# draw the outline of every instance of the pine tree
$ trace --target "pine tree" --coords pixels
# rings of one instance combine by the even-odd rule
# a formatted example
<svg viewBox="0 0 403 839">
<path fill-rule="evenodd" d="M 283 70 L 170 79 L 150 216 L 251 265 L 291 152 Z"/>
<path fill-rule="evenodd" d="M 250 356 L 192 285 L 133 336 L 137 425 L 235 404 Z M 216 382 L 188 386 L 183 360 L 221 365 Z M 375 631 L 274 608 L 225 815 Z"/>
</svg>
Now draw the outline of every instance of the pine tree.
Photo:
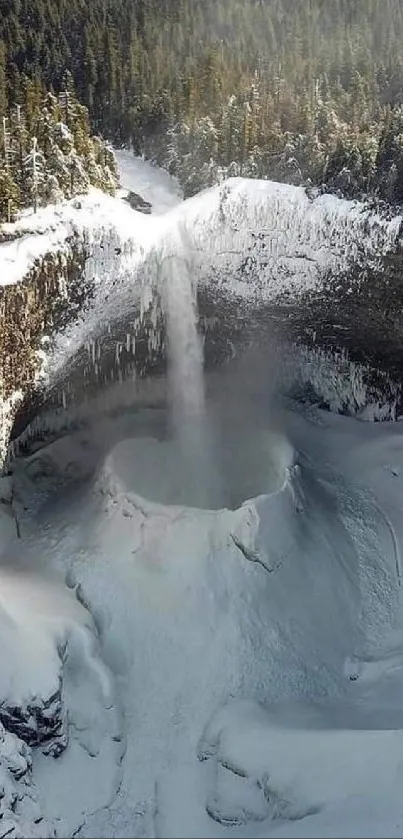
<svg viewBox="0 0 403 839">
<path fill-rule="evenodd" d="M 204 177 L 210 182 L 213 172 L 239 171 L 321 184 L 324 179 L 349 172 L 349 190 L 371 189 L 383 196 L 400 195 L 401 172 L 398 110 L 403 104 L 403 60 L 400 53 L 403 36 L 403 8 L 401 0 L 220 0 L 95 0 L 85 5 L 81 0 L 2 0 L 0 18 L 0 113 L 13 121 L 16 103 L 22 106 L 28 136 L 36 136 L 45 158 L 51 132 L 41 108 L 45 89 L 57 93 L 59 107 L 58 121 L 65 123 L 73 135 L 75 150 L 94 167 L 88 129 L 79 112 L 77 94 L 89 109 L 90 129 L 116 143 L 132 142 L 135 149 L 182 173 L 188 185 L 192 164 L 187 155 L 201 155 L 203 160 L 194 184 Z M 217 133 L 217 147 L 210 162 L 205 158 L 199 127 L 209 117 Z M 21 143 L 13 134 L 12 145 L 18 160 Z M 386 178 L 386 165 L 395 173 Z"/>
<path fill-rule="evenodd" d="M 61 114 L 64 124 L 69 128 L 73 125 L 76 114 L 76 107 L 77 101 L 75 91 L 75 87 L 72 75 L 67 69 L 63 75 L 62 89 L 59 95 L 59 102 L 61 110 Z"/>
<path fill-rule="evenodd" d="M 88 25 L 84 30 L 84 44 L 83 75 L 81 81 L 82 94 L 84 103 L 91 112 L 94 106 L 94 98 L 97 79 L 97 69 L 96 60 L 93 48 L 91 44 L 91 39 Z"/>
<path fill-rule="evenodd" d="M 6 51 L 4 42 L 0 38 L 0 118 L 6 115 L 7 109 L 7 87 L 6 64 Z"/>
<path fill-rule="evenodd" d="M 2 219 L 9 222 L 13 221 L 20 207 L 20 192 L 18 186 L 10 173 L 4 168 L 0 168 L 0 220 Z"/>
<path fill-rule="evenodd" d="M 37 137 L 33 135 L 30 149 L 24 161 L 23 178 L 24 191 L 28 198 L 29 203 L 33 208 L 35 214 L 42 199 L 42 189 L 44 178 L 45 161 L 42 153 L 38 147 Z"/>
</svg>

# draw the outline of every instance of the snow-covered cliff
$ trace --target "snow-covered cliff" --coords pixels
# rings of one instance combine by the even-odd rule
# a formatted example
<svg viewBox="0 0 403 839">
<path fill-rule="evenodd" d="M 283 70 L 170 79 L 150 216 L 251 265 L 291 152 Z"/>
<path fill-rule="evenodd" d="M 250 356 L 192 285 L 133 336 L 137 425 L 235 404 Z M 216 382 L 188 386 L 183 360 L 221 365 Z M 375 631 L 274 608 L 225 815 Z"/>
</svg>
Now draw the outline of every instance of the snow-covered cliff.
<svg viewBox="0 0 403 839">
<path fill-rule="evenodd" d="M 41 368 L 50 386 L 66 378 L 68 369 L 77 358 L 83 379 L 117 380 L 122 375 L 142 372 L 159 360 L 164 347 L 164 284 L 167 280 L 169 258 L 181 258 L 205 302 L 206 313 L 215 306 L 216 324 L 222 332 L 240 319 L 245 323 L 270 305 L 295 306 L 300 299 L 321 294 L 330 277 L 342 277 L 344 292 L 353 294 L 369 265 L 382 271 L 382 258 L 401 251 L 402 216 L 387 218 L 357 202 L 344 201 L 328 195 L 312 197 L 303 189 L 265 181 L 232 179 L 180 204 L 176 185 L 168 202 L 166 183 L 162 193 L 151 189 L 148 196 L 156 198 L 159 215 L 146 216 L 133 212 L 121 198 L 111 198 L 95 191 L 86 197 L 41 211 L 4 228 L 4 240 L 0 247 L 0 274 L 2 285 L 2 322 L 0 354 L 12 360 L 11 376 L 3 369 L 0 380 L 4 424 L 10 412 L 9 401 L 18 390 L 24 396 Z M 36 327 L 27 326 L 21 342 L 10 349 L 10 328 L 15 332 L 15 318 L 9 313 L 21 311 L 21 305 L 31 324 L 39 307 L 43 315 Z M 44 284 L 40 305 L 34 279 L 57 254 L 53 281 Z M 14 371 L 22 366 L 20 356 L 26 335 L 30 335 L 31 362 L 22 384 Z M 52 296 L 65 301 L 63 319 L 49 306 Z M 127 157 L 123 154 L 127 181 L 131 186 L 138 173 L 131 172 Z M 65 387 L 61 402 L 76 398 L 69 382 Z M 71 262 L 78 259 L 82 264 L 81 274 L 71 270 Z M 44 352 L 44 341 L 52 337 L 51 350 Z M 207 332 L 211 326 L 208 317 L 204 321 Z M 83 293 L 77 297 L 78 279 Z"/>
</svg>

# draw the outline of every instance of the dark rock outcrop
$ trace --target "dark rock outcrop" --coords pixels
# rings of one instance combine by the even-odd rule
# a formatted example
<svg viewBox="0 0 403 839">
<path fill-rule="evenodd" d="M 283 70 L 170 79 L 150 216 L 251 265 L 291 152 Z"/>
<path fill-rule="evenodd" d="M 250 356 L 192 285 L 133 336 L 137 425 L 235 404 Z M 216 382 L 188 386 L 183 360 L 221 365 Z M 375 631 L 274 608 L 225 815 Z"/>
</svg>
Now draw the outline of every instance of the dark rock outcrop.
<svg viewBox="0 0 403 839">
<path fill-rule="evenodd" d="M 133 191 L 129 191 L 127 196 L 124 197 L 124 200 L 129 204 L 131 208 L 139 212 L 146 214 L 151 214 L 152 210 L 152 204 L 144 199 L 143 197 Z"/>
</svg>

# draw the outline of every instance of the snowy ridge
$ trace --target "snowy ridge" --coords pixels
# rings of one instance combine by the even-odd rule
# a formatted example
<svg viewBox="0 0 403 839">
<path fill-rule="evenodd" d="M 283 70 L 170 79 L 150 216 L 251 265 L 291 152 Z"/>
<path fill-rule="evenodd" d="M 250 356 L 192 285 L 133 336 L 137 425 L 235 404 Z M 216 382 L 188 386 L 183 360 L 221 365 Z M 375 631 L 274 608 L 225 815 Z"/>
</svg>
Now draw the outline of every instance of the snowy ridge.
<svg viewBox="0 0 403 839">
<path fill-rule="evenodd" d="M 110 197 L 93 188 L 89 195 L 40 210 L 36 216 L 25 217 L 16 223 L 3 225 L 3 230 L 12 240 L 0 244 L 0 277 L 3 285 L 12 284 L 22 280 L 34 262 L 53 250 L 62 250 L 73 236 L 81 238 L 90 256 L 92 247 L 102 241 L 103 248 L 108 241 L 136 259 L 137 255 L 146 256 L 147 251 L 161 250 L 161 256 L 174 255 L 191 258 L 200 250 L 206 258 L 227 257 L 235 270 L 239 267 L 239 260 L 247 255 L 252 236 L 261 235 L 270 270 L 286 281 L 287 274 L 302 273 L 300 284 L 314 282 L 319 270 L 327 268 L 344 268 L 362 258 L 378 257 L 392 251 L 401 242 L 402 215 L 387 221 L 358 201 L 347 201 L 326 195 L 311 200 L 303 188 L 273 182 L 235 178 L 206 191 L 174 208 L 163 218 L 146 218 L 140 213 L 135 213 L 120 199 Z M 105 275 L 112 265 L 98 257 L 96 265 Z M 265 294 L 277 293 L 269 284 Z M 170 248 L 172 234 L 176 245 Z"/>
<path fill-rule="evenodd" d="M 303 189 L 264 181 L 234 179 L 184 202 L 161 217 L 143 217 L 138 226 L 139 213 L 124 216 L 124 225 L 120 227 L 118 214 L 111 220 L 110 233 L 105 233 L 105 225 L 91 234 L 90 257 L 86 264 L 86 277 L 96 277 L 95 297 L 81 319 L 56 340 L 53 358 L 49 359 L 48 373 L 56 376 L 66 363 L 84 344 L 88 344 L 90 358 L 99 363 L 102 353 L 102 343 L 97 345 L 97 339 L 110 323 L 128 313 L 129 321 L 137 298 L 140 308 L 140 317 L 134 320 L 132 337 L 127 337 L 134 353 L 136 334 L 145 317 L 151 319 L 150 348 L 162 346 L 163 340 L 158 322 L 164 299 L 164 283 L 168 282 L 173 258 L 182 260 L 194 284 L 205 285 L 213 297 L 242 299 L 246 305 L 268 302 L 288 294 L 295 299 L 308 289 L 318 288 L 326 273 L 365 263 L 400 247 L 402 218 L 398 217 L 388 221 L 366 209 L 364 205 L 327 196 L 311 200 Z"/>
<path fill-rule="evenodd" d="M 138 228 L 138 239 L 133 233 L 133 211 L 122 201 L 106 195 L 99 190 L 91 189 L 88 195 L 43 208 L 35 215 L 26 215 L 17 222 L 3 225 L 2 230 L 10 240 L 0 243 L 0 285 L 4 286 L 22 281 L 37 260 L 41 260 L 45 255 L 54 251 L 69 251 L 73 239 L 78 236 L 78 243 L 87 247 L 89 253 L 104 234 L 114 243 L 114 233 L 119 242 L 128 239 L 139 245 L 142 239 L 145 221 L 141 214 L 136 215 L 136 228 Z"/>
<path fill-rule="evenodd" d="M 227 277 L 226 290 L 238 293 L 247 298 L 257 296 L 267 300 L 289 291 L 297 294 L 316 285 L 327 270 L 342 270 L 369 259 L 376 259 L 396 248 L 401 242 L 403 216 L 398 215 L 391 220 L 384 219 L 360 202 L 342 200 L 328 194 L 311 199 L 303 188 L 278 183 L 237 178 L 229 180 L 220 186 L 199 195 L 179 208 L 175 213 L 181 220 L 194 250 L 203 252 L 204 272 L 208 266 L 214 274 L 214 282 L 221 281 L 219 268 Z M 231 272 L 236 276 L 231 281 L 228 276 Z"/>
</svg>

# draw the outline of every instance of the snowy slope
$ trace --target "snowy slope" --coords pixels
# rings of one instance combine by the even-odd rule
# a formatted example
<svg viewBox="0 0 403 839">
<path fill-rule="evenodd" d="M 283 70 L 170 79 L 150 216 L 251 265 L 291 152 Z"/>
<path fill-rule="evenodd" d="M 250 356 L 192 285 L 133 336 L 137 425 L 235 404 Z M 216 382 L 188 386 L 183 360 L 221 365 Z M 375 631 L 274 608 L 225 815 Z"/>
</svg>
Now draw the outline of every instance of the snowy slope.
<svg viewBox="0 0 403 839">
<path fill-rule="evenodd" d="M 89 193 L 80 198 L 41 208 L 37 214 L 25 212 L 18 222 L 2 225 L 2 231 L 9 240 L 0 244 L 0 285 L 12 284 L 22 280 L 35 261 L 42 258 L 46 253 L 65 249 L 72 237 L 78 236 L 90 250 L 102 236 L 123 242 L 128 241 L 136 252 L 140 245 L 146 245 L 149 220 L 139 213 L 133 219 L 133 212 L 121 198 L 111 198 L 100 191 L 92 188 Z M 181 201 L 180 189 L 174 180 L 164 171 L 133 156 L 130 152 L 116 150 L 123 189 L 136 191 L 153 205 L 153 213 L 163 214 Z"/>
</svg>

